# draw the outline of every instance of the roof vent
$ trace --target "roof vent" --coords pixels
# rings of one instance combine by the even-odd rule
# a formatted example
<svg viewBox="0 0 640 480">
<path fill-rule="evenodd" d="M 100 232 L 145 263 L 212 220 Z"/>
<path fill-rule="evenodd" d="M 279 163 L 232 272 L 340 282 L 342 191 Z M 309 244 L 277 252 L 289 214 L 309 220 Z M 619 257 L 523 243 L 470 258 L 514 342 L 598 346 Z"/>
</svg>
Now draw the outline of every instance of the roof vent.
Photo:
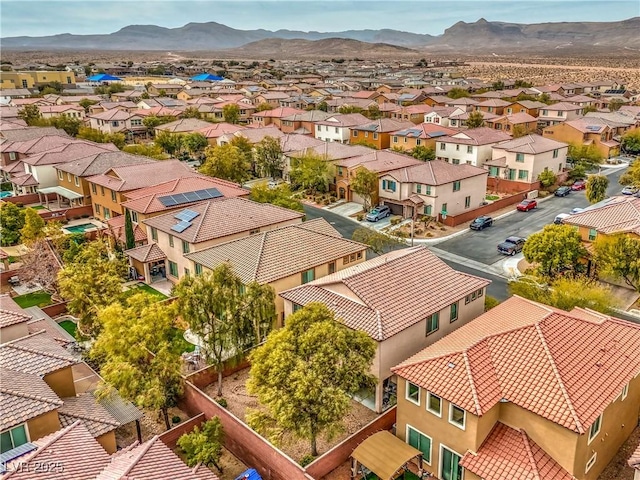
<svg viewBox="0 0 640 480">
<path fill-rule="evenodd" d="M 447 365 L 449 368 L 453 368 L 457 365 L 456 364 L 452 362 L 448 362 Z"/>
</svg>

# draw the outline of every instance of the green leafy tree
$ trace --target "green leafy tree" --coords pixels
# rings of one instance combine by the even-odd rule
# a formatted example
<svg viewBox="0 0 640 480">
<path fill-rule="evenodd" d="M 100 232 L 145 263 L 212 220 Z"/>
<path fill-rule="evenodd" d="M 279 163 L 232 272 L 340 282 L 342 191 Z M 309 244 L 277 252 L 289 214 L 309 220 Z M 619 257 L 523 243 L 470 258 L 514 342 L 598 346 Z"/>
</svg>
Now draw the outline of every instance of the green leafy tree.
<svg viewBox="0 0 640 480">
<path fill-rule="evenodd" d="M 609 110 L 612 112 L 619 110 L 621 106 L 623 106 L 625 102 L 622 100 L 617 98 L 613 98 L 609 103 Z"/>
<path fill-rule="evenodd" d="M 53 81 L 46 84 L 40 85 L 38 88 L 43 95 L 50 93 L 60 95 L 63 93 L 63 86 L 61 82 L 57 81 Z"/>
<path fill-rule="evenodd" d="M 338 109 L 338 113 L 343 114 L 363 113 L 363 109 L 360 107 L 352 105 L 343 105 Z"/>
<path fill-rule="evenodd" d="M 202 155 L 205 149 L 209 144 L 207 139 L 202 133 L 196 132 L 184 134 L 182 140 L 182 145 L 189 153 L 193 157 L 198 157 Z"/>
<path fill-rule="evenodd" d="M 553 101 L 548 93 L 544 92 L 546 93 L 542 93 L 539 97 L 539 101 L 548 105 L 553 103 Z"/>
<path fill-rule="evenodd" d="M 21 280 L 27 283 L 33 282 L 39 284 L 44 291 L 49 293 L 54 297 L 54 301 L 58 301 L 58 291 L 59 287 L 57 277 L 60 268 L 60 264 L 49 242 L 44 238 L 38 238 L 29 243 L 29 248 L 27 252 L 21 256 L 22 265 L 20 271 L 20 276 Z"/>
<path fill-rule="evenodd" d="M 254 148 L 253 146 L 245 136 L 239 135 L 233 137 L 229 143 L 235 147 L 237 147 L 244 160 L 245 164 L 250 166 L 250 172 L 254 175 L 256 175 L 256 169 L 253 152 Z"/>
<path fill-rule="evenodd" d="M 484 126 L 484 114 L 480 111 L 472 111 L 469 115 L 466 121 L 466 126 L 470 129 L 476 128 Z"/>
<path fill-rule="evenodd" d="M 249 424 L 273 438 L 275 432 L 284 429 L 310 442 L 311 455 L 317 456 L 317 438 L 324 433 L 329 437 L 341 429 L 341 421 L 350 409 L 352 395 L 361 389 L 373 386 L 376 380 L 369 373 L 376 350 L 376 344 L 366 333 L 349 329 L 335 319 L 333 314 L 324 304 L 312 303 L 292 314 L 287 319 L 286 326 L 271 333 L 264 344 L 251 353 L 251 366 L 247 388 L 250 393 L 257 395 L 259 403 L 267 409 L 247 415 Z"/>
<path fill-rule="evenodd" d="M 362 112 L 364 116 L 370 119 L 374 120 L 382 118 L 382 114 L 378 105 L 376 104 L 371 104 L 371 105 L 367 107 L 367 109 Z"/>
<path fill-rule="evenodd" d="M 630 185 L 635 186 L 640 188 L 640 161 L 635 161 L 627 170 L 624 174 L 620 176 L 619 181 L 620 184 L 625 186 Z"/>
<path fill-rule="evenodd" d="M 101 364 L 100 373 L 106 384 L 99 391 L 107 396 L 113 386 L 125 398 L 144 408 L 156 409 L 160 411 L 165 421 L 165 426 L 169 430 L 168 408 L 175 406 L 182 391 L 181 361 L 180 354 L 172 344 L 175 313 L 173 306 L 157 302 L 149 294 L 139 293 L 127 299 L 124 305 L 114 302 L 98 311 L 98 322 L 104 327 L 91 347 L 90 356 Z"/>
<path fill-rule="evenodd" d="M 139 144 L 127 145 L 123 147 L 123 151 L 131 154 L 144 156 L 156 159 L 161 160 L 167 159 L 168 155 L 157 145 L 152 143 L 150 144 Z"/>
<path fill-rule="evenodd" d="M 185 276 L 175 287 L 173 292 L 177 299 L 178 309 L 182 318 L 189 324 L 191 331 L 200 337 L 204 343 L 203 352 L 208 362 L 216 367 L 218 374 L 218 396 L 222 396 L 222 374 L 224 361 L 229 358 L 242 356 L 245 350 L 263 341 L 275 320 L 275 292 L 269 285 L 262 286 L 257 284 L 243 285 L 241 280 L 233 271 L 229 263 L 223 263 L 212 271 L 207 271 L 197 276 Z"/>
<path fill-rule="evenodd" d="M 119 298 L 122 293 L 122 281 L 128 270 L 127 264 L 122 257 L 110 251 L 108 244 L 105 240 L 98 240 L 83 244 L 75 256 L 73 262 L 67 263 L 58 275 L 61 296 L 69 301 L 67 307 L 69 312 L 79 319 L 79 329 L 84 336 L 95 338 L 103 327 L 97 317 L 97 312 Z"/>
<path fill-rule="evenodd" d="M 551 224 L 545 226 L 542 231 L 529 236 L 525 243 L 523 250 L 524 257 L 530 263 L 534 263 L 539 274 L 547 278 L 552 278 L 567 270 L 575 270 L 579 268 L 578 260 L 584 257 L 587 253 L 582 243 L 580 235 L 574 228 L 568 225 L 561 225 Z"/>
<path fill-rule="evenodd" d="M 135 240 L 134 229 L 129 210 L 125 210 L 125 243 L 126 249 L 131 249 L 135 247 Z"/>
<path fill-rule="evenodd" d="M 218 417 L 214 417 L 203 423 L 202 428 L 195 426 L 192 432 L 183 435 L 178 439 L 177 444 L 186 455 L 186 462 L 190 467 L 194 467 L 199 464 L 203 464 L 207 466 L 214 465 L 221 474 L 223 470 L 219 462 L 221 457 L 224 443 L 224 433 L 222 425 Z"/>
<path fill-rule="evenodd" d="M 600 273 L 623 279 L 627 285 L 639 292 L 640 292 L 640 240 L 625 234 L 622 234 L 611 237 L 602 237 L 597 240 L 595 244 L 595 260 Z"/>
<path fill-rule="evenodd" d="M 366 212 L 371 208 L 372 199 L 378 190 L 378 174 L 370 171 L 363 167 L 357 170 L 351 181 L 351 190 L 363 199 L 364 203 L 363 207 Z"/>
<path fill-rule="evenodd" d="M 331 174 L 328 162 L 323 156 L 310 152 L 300 157 L 291 160 L 292 166 L 289 174 L 291 183 L 294 189 L 301 188 L 310 191 L 313 195 L 318 191 L 323 192 L 327 191 Z"/>
<path fill-rule="evenodd" d="M 197 108 L 198 107 L 190 106 L 183 111 L 181 117 L 184 118 L 190 118 L 201 119 L 202 116 L 200 112 Z"/>
<path fill-rule="evenodd" d="M 379 254 L 385 253 L 395 249 L 401 246 L 405 248 L 406 244 L 400 239 L 372 229 L 364 227 L 359 227 L 354 232 L 352 236 L 352 240 L 368 245 L 372 252 Z"/>
<path fill-rule="evenodd" d="M 515 138 L 519 138 L 531 133 L 524 125 L 520 124 L 517 124 L 513 126 L 512 133 L 512 137 Z"/>
<path fill-rule="evenodd" d="M 590 170 L 599 166 L 603 158 L 602 154 L 597 149 L 594 145 L 578 145 L 570 144 L 568 149 L 567 160 L 575 167 L 581 165 L 587 170 Z"/>
<path fill-rule="evenodd" d="M 266 102 L 261 102 L 263 103 L 258 104 L 256 108 L 256 112 L 260 112 L 267 111 L 274 109 L 274 107 L 270 104 Z"/>
<path fill-rule="evenodd" d="M 84 66 L 84 72 L 86 77 L 88 77 L 92 75 L 92 66 L 88 65 Z"/>
<path fill-rule="evenodd" d="M 264 175 L 274 178 L 281 178 L 284 167 L 284 162 L 280 140 L 270 136 L 265 136 L 256 146 L 254 156 L 257 169 Z"/>
<path fill-rule="evenodd" d="M 220 146 L 210 146 L 205 149 L 205 159 L 199 170 L 203 174 L 210 176 L 232 181 L 241 184 L 250 177 L 249 172 L 251 166 L 247 161 L 245 155 L 235 146 L 231 144 L 227 144 Z"/>
<path fill-rule="evenodd" d="M 326 112 L 328 111 L 328 105 L 326 101 L 323 101 L 319 103 L 318 102 L 317 109 L 321 111 Z"/>
<path fill-rule="evenodd" d="M 275 188 L 268 188 L 266 181 L 260 184 L 252 187 L 250 195 L 250 199 L 259 203 L 268 203 L 293 210 L 302 212 L 304 211 L 302 203 L 298 199 L 294 198 L 293 194 L 290 189 L 289 185 L 284 183 L 279 185 Z"/>
<path fill-rule="evenodd" d="M 164 131 L 160 131 L 155 135 L 154 143 L 170 156 L 173 156 L 180 151 L 183 145 L 183 135 L 179 134 L 172 133 Z"/>
<path fill-rule="evenodd" d="M 49 119 L 50 125 L 63 130 L 69 135 L 72 136 L 77 136 L 82 126 L 81 120 L 67 115 L 61 115 L 56 117 Z"/>
<path fill-rule="evenodd" d="M 421 145 L 417 145 L 417 146 L 413 148 L 410 152 L 413 157 L 419 160 L 424 161 L 431 161 L 436 159 L 435 149 Z"/>
<path fill-rule="evenodd" d="M 498 80 L 498 81 L 493 82 L 492 86 L 492 90 L 504 90 L 505 86 L 504 82 L 502 80 Z"/>
<path fill-rule="evenodd" d="M 238 105 L 234 104 L 229 104 L 224 106 L 222 110 L 224 121 L 231 124 L 237 124 L 240 119 L 240 109 Z"/>
<path fill-rule="evenodd" d="M 110 134 L 102 132 L 99 130 L 93 129 L 89 127 L 80 127 L 77 137 L 83 139 L 99 143 L 112 143 L 122 150 L 126 143 L 126 138 L 124 134 L 119 132 Z"/>
<path fill-rule="evenodd" d="M 38 121 L 42 119 L 42 115 L 41 114 L 38 106 L 34 104 L 27 104 L 22 107 L 18 112 L 18 118 L 24 120 L 26 124 L 30 126 L 34 126 Z"/>
<path fill-rule="evenodd" d="M 466 90 L 462 88 L 458 87 L 454 87 L 448 92 L 447 93 L 447 97 L 448 97 L 452 99 L 457 99 L 465 97 L 470 97 L 470 93 Z"/>
<path fill-rule="evenodd" d="M 35 209 L 31 208 L 26 208 L 24 212 L 24 225 L 20 232 L 21 239 L 24 244 L 29 245 L 36 241 L 44 237 L 44 233 L 45 222 Z"/>
<path fill-rule="evenodd" d="M 514 82 L 514 87 L 517 88 L 530 88 L 532 87 L 532 83 L 521 79 L 519 79 Z"/>
<path fill-rule="evenodd" d="M 9 201 L 4 203 L 0 204 L 0 244 L 3 246 L 9 246 L 18 244 L 21 240 L 21 231 L 25 224 L 25 211 Z"/>
<path fill-rule="evenodd" d="M 640 155 L 640 127 L 630 131 L 623 135 L 622 139 L 621 148 L 624 153 L 635 155 Z"/>
<path fill-rule="evenodd" d="M 543 188 L 547 188 L 555 184 L 557 180 L 557 178 L 553 171 L 549 170 L 543 170 L 538 176 L 538 180 L 540 181 L 541 185 Z"/>
<path fill-rule="evenodd" d="M 585 190 L 586 196 L 590 203 L 595 203 L 599 202 L 603 200 L 607 197 L 607 188 L 609 184 L 609 180 L 606 176 L 597 174 L 599 175 L 590 175 L 586 183 L 586 188 Z"/>
</svg>

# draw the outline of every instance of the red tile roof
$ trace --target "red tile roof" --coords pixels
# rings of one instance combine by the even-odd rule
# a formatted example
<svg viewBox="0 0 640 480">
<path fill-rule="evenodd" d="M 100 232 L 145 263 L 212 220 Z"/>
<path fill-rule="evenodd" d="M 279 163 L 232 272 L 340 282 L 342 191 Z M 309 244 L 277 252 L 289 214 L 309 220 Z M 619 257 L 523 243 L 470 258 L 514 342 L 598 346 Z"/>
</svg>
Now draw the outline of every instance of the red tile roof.
<svg viewBox="0 0 640 480">
<path fill-rule="evenodd" d="M 132 258 L 144 263 L 159 261 L 167 258 L 166 255 L 156 243 L 152 243 L 145 245 L 139 246 L 131 249 L 125 250 L 124 253 Z"/>
<path fill-rule="evenodd" d="M 167 160 L 165 161 L 157 161 L 142 164 L 121 166 L 111 168 L 108 172 L 87 178 L 87 181 L 103 186 L 115 191 L 129 191 L 180 178 L 196 176 L 197 173 L 178 160 Z"/>
<path fill-rule="evenodd" d="M 503 141 L 510 140 L 512 137 L 508 134 L 502 131 L 486 127 L 478 127 L 480 128 L 469 129 L 450 136 L 442 137 L 438 139 L 439 142 L 456 144 L 475 145 L 486 145 Z"/>
<path fill-rule="evenodd" d="M 622 389 L 640 370 L 640 357 L 628 353 L 640 351 L 640 325 L 578 309 L 571 312 L 565 312 L 515 296 L 469 323 L 461 327 L 393 369 L 396 374 L 456 404 L 475 415 L 482 415 L 500 400 L 504 399 L 573 431 L 582 434 L 618 395 Z M 589 345 L 589 348 L 577 348 L 576 345 Z"/>
<path fill-rule="evenodd" d="M 58 409 L 59 419 L 62 427 L 70 426 L 78 420 L 83 422 L 93 437 L 96 438 L 109 432 L 114 430 L 122 424 L 112 417 L 109 413 L 96 399 L 92 393 L 87 392 L 75 397 L 67 397 L 62 399 L 63 405 Z"/>
<path fill-rule="evenodd" d="M 428 185 L 443 185 L 468 178 L 481 175 L 488 175 L 487 170 L 467 164 L 456 165 L 450 164 L 442 160 L 432 160 L 434 161 L 423 162 L 407 167 L 386 172 L 385 174 L 394 178 L 401 183 L 413 182 Z"/>
<path fill-rule="evenodd" d="M 408 155 L 398 153 L 386 150 L 373 150 L 369 149 L 369 153 L 356 157 L 341 160 L 338 165 L 349 168 L 360 166 L 364 166 L 367 170 L 378 173 L 384 173 L 401 168 L 415 165 L 419 165 L 424 163 Z"/>
<path fill-rule="evenodd" d="M 7 327 L 12 325 L 29 321 L 32 317 L 26 312 L 8 295 L 0 295 L 0 328 Z"/>
<path fill-rule="evenodd" d="M 588 209 L 573 215 L 565 219 L 564 223 L 595 229 L 599 232 L 604 234 L 633 233 L 640 235 L 640 198 L 623 196 L 611 198 L 611 201 L 600 207 Z"/>
<path fill-rule="evenodd" d="M 39 333 L 20 338 L 0 345 L 0 367 L 23 372 L 30 373 L 42 376 L 60 369 L 74 365 L 79 362 L 44 332 Z"/>
<path fill-rule="evenodd" d="M 111 218 L 106 222 L 110 227 L 104 230 L 105 234 L 116 238 L 121 241 L 126 243 L 125 219 L 125 215 L 120 215 Z M 146 230 L 136 223 L 133 227 L 134 231 L 134 238 L 135 242 L 142 242 L 147 240 Z"/>
</svg>

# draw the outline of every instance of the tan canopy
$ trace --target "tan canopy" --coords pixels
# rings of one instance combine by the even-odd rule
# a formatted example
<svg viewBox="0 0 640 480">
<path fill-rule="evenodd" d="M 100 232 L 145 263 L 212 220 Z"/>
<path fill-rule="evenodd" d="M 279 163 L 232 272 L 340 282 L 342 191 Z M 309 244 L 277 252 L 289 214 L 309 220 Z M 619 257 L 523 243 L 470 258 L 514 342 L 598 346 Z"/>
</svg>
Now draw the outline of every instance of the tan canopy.
<svg viewBox="0 0 640 480">
<path fill-rule="evenodd" d="M 395 473 L 414 457 L 422 456 L 422 452 L 404 442 L 388 431 L 382 431 L 372 435 L 362 442 L 352 453 L 351 457 L 374 473 L 382 480 L 393 480 Z"/>
</svg>

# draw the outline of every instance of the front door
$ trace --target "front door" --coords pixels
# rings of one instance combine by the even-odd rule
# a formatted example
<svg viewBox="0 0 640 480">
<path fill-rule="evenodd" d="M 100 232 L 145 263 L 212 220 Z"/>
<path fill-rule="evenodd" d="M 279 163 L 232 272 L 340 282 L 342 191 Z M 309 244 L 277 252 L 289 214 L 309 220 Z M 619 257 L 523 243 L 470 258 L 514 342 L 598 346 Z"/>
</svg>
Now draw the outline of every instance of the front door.
<svg viewBox="0 0 640 480">
<path fill-rule="evenodd" d="M 462 480 L 462 468 L 459 464 L 461 458 L 459 455 L 443 446 L 442 445 L 441 458 L 441 473 L 440 477 L 444 480 Z"/>
</svg>

